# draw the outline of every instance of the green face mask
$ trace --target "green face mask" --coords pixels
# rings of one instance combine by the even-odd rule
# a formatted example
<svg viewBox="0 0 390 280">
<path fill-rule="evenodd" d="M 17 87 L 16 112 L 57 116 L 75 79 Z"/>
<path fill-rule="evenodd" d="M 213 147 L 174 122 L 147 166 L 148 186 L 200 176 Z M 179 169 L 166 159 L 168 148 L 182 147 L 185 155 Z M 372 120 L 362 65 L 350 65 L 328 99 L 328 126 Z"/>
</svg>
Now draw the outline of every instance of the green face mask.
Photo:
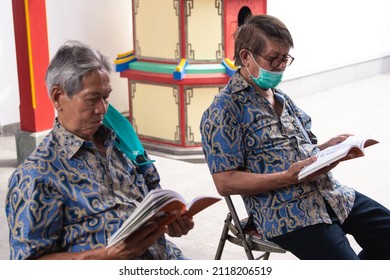
<svg viewBox="0 0 390 280">
<path fill-rule="evenodd" d="M 278 72 L 265 70 L 258 65 L 253 56 L 251 52 L 250 54 L 252 58 L 259 69 L 259 73 L 258 77 L 254 77 L 250 72 L 248 68 L 247 69 L 253 82 L 258 86 L 263 89 L 275 88 L 282 80 L 283 76 L 283 71 Z"/>
</svg>

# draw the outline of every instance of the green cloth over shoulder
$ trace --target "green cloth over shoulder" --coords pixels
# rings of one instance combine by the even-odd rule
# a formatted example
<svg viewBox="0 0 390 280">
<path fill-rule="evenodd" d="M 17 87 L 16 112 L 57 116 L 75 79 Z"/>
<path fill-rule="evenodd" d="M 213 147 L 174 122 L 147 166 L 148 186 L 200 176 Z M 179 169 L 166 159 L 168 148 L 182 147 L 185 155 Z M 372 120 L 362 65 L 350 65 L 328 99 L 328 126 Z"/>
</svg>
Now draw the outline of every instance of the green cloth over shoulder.
<svg viewBox="0 0 390 280">
<path fill-rule="evenodd" d="M 149 159 L 146 154 L 143 146 L 137 135 L 134 130 L 129 120 L 125 117 L 109 103 L 108 108 L 103 120 L 103 124 L 107 127 L 113 130 L 117 135 L 115 146 L 128 157 L 131 161 L 137 165 L 141 165 L 150 163 L 155 161 Z"/>
</svg>

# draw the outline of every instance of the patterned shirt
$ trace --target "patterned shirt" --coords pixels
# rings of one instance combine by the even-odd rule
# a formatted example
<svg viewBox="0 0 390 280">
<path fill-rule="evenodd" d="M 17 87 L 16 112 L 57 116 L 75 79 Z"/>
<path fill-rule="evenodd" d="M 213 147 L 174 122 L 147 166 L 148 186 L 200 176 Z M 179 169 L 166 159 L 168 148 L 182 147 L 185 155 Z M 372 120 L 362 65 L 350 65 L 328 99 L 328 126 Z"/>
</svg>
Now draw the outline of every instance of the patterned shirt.
<svg viewBox="0 0 390 280">
<path fill-rule="evenodd" d="M 136 167 L 114 146 L 115 133 L 101 125 L 98 132 L 105 140 L 106 153 L 102 154 L 92 142 L 81 139 L 68 131 L 56 121 L 53 129 L 44 139 L 37 148 L 11 176 L 9 182 L 9 188 L 6 201 L 6 212 L 10 233 L 10 259 L 17 259 L 36 258 L 45 254 L 57 252 L 76 252 L 104 247 L 108 238 L 116 231 L 135 209 L 139 203 L 151 189 L 160 188 L 158 172 L 152 163 Z M 141 258 L 146 259 L 171 259 L 184 258 L 180 250 L 173 244 L 164 238 L 160 238 Z"/>
<path fill-rule="evenodd" d="M 232 77 L 226 87 L 216 96 L 208 109 L 204 112 L 200 127 L 204 153 L 211 173 L 233 170 L 239 170 L 256 173 L 267 174 L 284 171 L 288 169 L 292 163 L 308 158 L 318 152 L 317 139 L 311 131 L 311 120 L 309 116 L 295 105 L 293 101 L 285 94 L 279 90 L 274 90 L 274 97 L 284 106 L 279 117 L 267 99 L 261 96 L 237 71 Z M 298 184 L 268 192 L 251 195 L 242 195 L 246 208 L 262 238 L 269 239 L 305 226 L 321 223 L 331 223 L 324 200 L 328 202 L 341 222 L 345 220 L 353 206 L 355 194 L 354 190 L 342 185 L 333 178 L 331 172 L 317 177 L 315 182 Z"/>
</svg>

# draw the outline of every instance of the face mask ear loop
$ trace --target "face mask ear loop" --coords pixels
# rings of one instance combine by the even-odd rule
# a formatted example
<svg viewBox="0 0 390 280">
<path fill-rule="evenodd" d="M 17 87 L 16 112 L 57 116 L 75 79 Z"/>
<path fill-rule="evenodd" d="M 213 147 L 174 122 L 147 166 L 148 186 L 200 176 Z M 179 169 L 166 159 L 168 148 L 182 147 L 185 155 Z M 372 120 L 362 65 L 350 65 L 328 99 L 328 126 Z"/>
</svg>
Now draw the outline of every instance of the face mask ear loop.
<svg viewBox="0 0 390 280">
<path fill-rule="evenodd" d="M 250 71 L 246 65 L 245 67 L 247 71 L 251 77 L 255 78 Z"/>
<path fill-rule="evenodd" d="M 245 66 L 248 72 L 253 78 L 258 79 L 259 79 L 261 73 L 261 69 L 262 69 L 258 64 L 254 58 L 254 57 L 251 51 L 249 51 L 249 53 L 254 62 L 258 68 L 259 70 L 258 76 L 256 77 L 253 76 L 247 67 L 248 66 Z"/>
</svg>

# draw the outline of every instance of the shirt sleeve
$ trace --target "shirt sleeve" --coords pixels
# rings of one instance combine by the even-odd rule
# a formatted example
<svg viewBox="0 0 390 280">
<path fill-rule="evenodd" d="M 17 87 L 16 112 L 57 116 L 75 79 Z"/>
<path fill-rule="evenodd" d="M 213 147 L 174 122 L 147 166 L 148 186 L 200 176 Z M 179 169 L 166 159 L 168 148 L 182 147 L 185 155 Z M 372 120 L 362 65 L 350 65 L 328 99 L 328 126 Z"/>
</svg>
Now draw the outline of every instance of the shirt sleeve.
<svg viewBox="0 0 390 280">
<path fill-rule="evenodd" d="M 26 259 L 35 258 L 51 252 L 56 252 L 60 236 L 63 221 L 61 209 L 62 203 L 59 195 L 50 184 L 44 181 L 41 175 L 36 174 L 35 168 L 25 169 L 22 168 L 15 171 L 9 181 L 9 189 L 6 201 L 6 211 L 7 219 L 10 231 L 10 259 Z"/>
<path fill-rule="evenodd" d="M 202 117 L 200 127 L 201 135 L 202 139 L 203 151 L 211 173 L 232 170 L 236 169 L 243 165 L 244 158 L 243 155 L 243 135 L 239 119 L 238 118 L 240 111 L 237 104 L 230 98 L 226 95 L 221 96 L 217 96 L 210 107 L 205 111 Z"/>
</svg>

